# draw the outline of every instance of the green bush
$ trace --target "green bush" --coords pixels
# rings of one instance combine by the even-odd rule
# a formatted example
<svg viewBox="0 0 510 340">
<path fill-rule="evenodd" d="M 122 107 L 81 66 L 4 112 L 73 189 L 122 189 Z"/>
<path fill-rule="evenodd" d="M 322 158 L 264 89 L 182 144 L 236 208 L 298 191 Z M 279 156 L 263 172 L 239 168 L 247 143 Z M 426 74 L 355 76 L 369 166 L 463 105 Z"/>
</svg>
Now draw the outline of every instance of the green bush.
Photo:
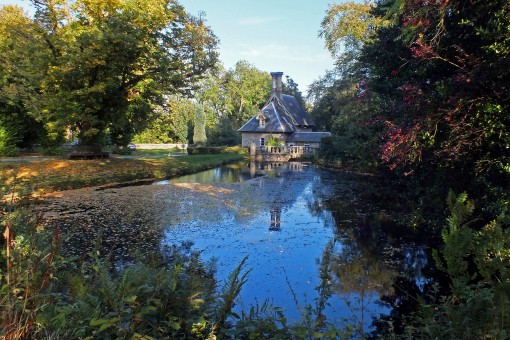
<svg viewBox="0 0 510 340">
<path fill-rule="evenodd" d="M 210 332 L 214 319 L 209 319 L 206 315 L 210 314 L 214 307 L 214 295 L 216 284 L 212 267 L 201 262 L 198 253 L 184 253 L 181 248 L 167 252 L 167 256 L 155 255 L 149 256 L 148 260 L 140 261 L 114 274 L 105 262 L 99 260 L 86 264 L 81 273 L 76 273 L 68 277 L 68 293 L 66 297 L 47 309 L 45 317 L 50 322 L 53 332 L 67 338 L 83 338 L 87 337 L 112 339 L 117 338 L 134 338 L 142 336 L 146 338 L 169 338 L 190 337 L 205 338 Z"/>
<path fill-rule="evenodd" d="M 236 127 L 235 127 L 230 119 L 226 117 L 222 117 L 217 124 L 207 130 L 207 144 L 211 146 L 232 146 L 237 145 L 241 143 L 241 137 Z"/>
<path fill-rule="evenodd" d="M 239 146 L 217 147 L 212 147 L 200 146 L 196 147 L 194 146 L 190 146 L 187 150 L 189 155 L 196 155 L 219 154 L 246 154 L 246 150 Z"/>
<path fill-rule="evenodd" d="M 59 156 L 64 155 L 70 151 L 69 147 L 57 146 L 37 146 L 34 151 L 37 153 L 44 155 L 53 156 Z"/>
<path fill-rule="evenodd" d="M 52 302 L 51 288 L 60 263 L 59 254 L 60 233 L 56 230 L 49 230 L 41 226 L 39 221 L 35 216 L 31 216 L 24 211 L 20 210 L 6 214 L 2 224 L 5 228 L 5 235 L 8 241 L 2 244 L 3 247 L 0 270 L 0 339 L 24 339 L 35 338 L 40 326 L 38 321 L 45 307 Z"/>
<path fill-rule="evenodd" d="M 19 151 L 16 144 L 20 141 L 16 134 L 9 130 L 4 127 L 0 126 L 0 157 L 7 157 L 16 156 Z"/>
<path fill-rule="evenodd" d="M 510 333 L 510 217 L 506 208 L 498 218 L 480 227 L 481 220 L 472 217 L 475 210 L 474 202 L 470 201 L 465 193 L 457 195 L 450 192 L 447 201 L 450 214 L 442 231 L 443 248 L 434 252 L 436 267 L 448 275 L 450 292 L 441 294 L 441 288 L 438 283 L 433 284 L 432 289 L 424 298 L 420 298 L 418 310 L 404 318 L 405 338 L 446 339 L 506 339 Z"/>
<path fill-rule="evenodd" d="M 283 146 L 283 142 L 278 139 L 272 135 L 270 135 L 267 141 L 267 146 L 275 146 L 273 147 Z"/>
<path fill-rule="evenodd" d="M 115 147 L 112 152 L 112 153 L 120 155 L 131 155 L 133 151 L 133 150 L 127 147 Z"/>
</svg>

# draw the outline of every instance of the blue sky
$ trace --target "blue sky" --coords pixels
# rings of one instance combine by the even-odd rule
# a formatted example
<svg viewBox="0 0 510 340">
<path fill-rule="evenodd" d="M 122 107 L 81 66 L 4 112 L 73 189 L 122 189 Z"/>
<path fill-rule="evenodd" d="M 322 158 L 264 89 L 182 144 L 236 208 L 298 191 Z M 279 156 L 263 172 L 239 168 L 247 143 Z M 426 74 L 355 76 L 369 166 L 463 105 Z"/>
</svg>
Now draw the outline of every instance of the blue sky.
<svg viewBox="0 0 510 340">
<path fill-rule="evenodd" d="M 205 12 L 207 23 L 220 40 L 220 59 L 226 68 L 232 68 L 238 60 L 246 60 L 262 71 L 281 71 L 292 78 L 298 84 L 301 91 L 305 93 L 309 84 L 324 74 L 326 70 L 333 68 L 334 61 L 324 46 L 324 41 L 318 37 L 318 32 L 328 6 L 334 0 L 180 0 L 179 2 L 192 14 L 196 15 L 201 11 Z M 9 4 L 18 4 L 28 9 L 29 0 L 0 0 L 0 5 Z"/>
<path fill-rule="evenodd" d="M 180 2 L 190 13 L 195 14 L 202 10 L 206 13 L 207 22 L 220 40 L 220 58 L 226 68 L 231 68 L 238 60 L 246 60 L 261 70 L 269 72 L 274 71 L 281 71 L 295 80 L 302 92 L 306 92 L 307 86 L 324 74 L 326 69 L 333 69 L 333 60 L 324 46 L 324 41 L 317 37 L 321 22 L 331 0 L 181 0 Z"/>
</svg>

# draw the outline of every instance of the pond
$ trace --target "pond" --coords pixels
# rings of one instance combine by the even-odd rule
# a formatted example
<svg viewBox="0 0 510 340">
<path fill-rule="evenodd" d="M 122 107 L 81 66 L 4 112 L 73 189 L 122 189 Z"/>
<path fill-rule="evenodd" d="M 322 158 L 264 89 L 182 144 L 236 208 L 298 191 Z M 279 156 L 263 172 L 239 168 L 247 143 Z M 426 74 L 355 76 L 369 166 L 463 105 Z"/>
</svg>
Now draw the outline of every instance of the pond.
<svg viewBox="0 0 510 340">
<path fill-rule="evenodd" d="M 299 321 L 308 308 L 324 307 L 323 312 L 328 320 L 342 320 L 359 325 L 368 331 L 372 317 L 389 313 L 388 309 L 379 305 L 379 296 L 391 293 L 393 279 L 402 272 L 403 262 L 413 270 L 416 280 L 421 280 L 421 269 L 427 262 L 421 247 L 396 240 L 382 240 L 381 225 L 393 228 L 395 223 L 388 206 L 389 202 L 373 193 L 378 189 L 378 179 L 372 176 L 335 172 L 317 168 L 308 163 L 280 163 L 258 164 L 253 163 L 246 167 L 228 166 L 193 175 L 156 183 L 156 185 L 182 185 L 243 182 L 241 185 L 221 186 L 233 191 L 221 197 L 182 198 L 178 208 L 179 219 L 165 219 L 163 244 L 176 245 L 189 242 L 206 260 L 217 259 L 218 280 L 224 281 L 232 270 L 246 257 L 249 276 L 238 300 L 237 311 L 247 311 L 253 305 L 262 305 L 266 299 L 271 304 L 282 308 L 290 321 Z M 331 290 L 332 296 L 325 301 L 329 294 L 325 287 Z"/>
<path fill-rule="evenodd" d="M 326 170 L 304 163 L 258 163 L 230 165 L 193 175 L 147 185 L 119 187 L 87 188 L 59 193 L 52 198 L 47 196 L 46 204 L 40 207 L 47 220 L 71 231 L 64 246 L 65 255 L 80 258 L 89 253 L 105 255 L 121 265 L 136 253 L 147 253 L 165 246 L 191 245 L 191 249 L 200 251 L 204 260 L 215 260 L 220 285 L 246 256 L 248 279 L 237 301 L 236 311 L 248 311 L 251 306 L 268 303 L 283 310 L 289 321 L 299 321 L 307 312 L 318 313 L 332 323 L 346 322 L 361 331 L 370 331 L 372 319 L 394 312 L 388 303 L 382 304 L 380 299 L 405 294 L 405 289 L 395 290 L 397 281 L 416 290 L 428 283 L 424 273 L 428 250 L 415 235 L 406 232 L 399 222 L 408 210 L 405 203 L 378 176 Z"/>
</svg>

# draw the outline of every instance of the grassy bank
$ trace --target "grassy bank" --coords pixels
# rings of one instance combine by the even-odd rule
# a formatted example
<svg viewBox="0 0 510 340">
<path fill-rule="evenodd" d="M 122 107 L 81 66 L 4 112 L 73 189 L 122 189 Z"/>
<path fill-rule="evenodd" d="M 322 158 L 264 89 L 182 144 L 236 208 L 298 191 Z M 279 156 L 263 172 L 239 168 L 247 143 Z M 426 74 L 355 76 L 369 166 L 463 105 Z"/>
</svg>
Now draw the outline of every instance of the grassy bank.
<svg viewBox="0 0 510 340">
<path fill-rule="evenodd" d="M 176 157 L 147 158 L 125 159 L 117 158 L 90 160 L 69 160 L 59 159 L 39 161 L 0 163 L 0 175 L 3 183 L 10 187 L 14 184 L 25 192 L 42 193 L 109 184 L 113 184 L 146 179 L 164 179 L 197 172 L 216 167 L 223 164 L 243 160 L 244 156 L 240 154 L 218 154 L 216 155 L 200 155 Z"/>
</svg>

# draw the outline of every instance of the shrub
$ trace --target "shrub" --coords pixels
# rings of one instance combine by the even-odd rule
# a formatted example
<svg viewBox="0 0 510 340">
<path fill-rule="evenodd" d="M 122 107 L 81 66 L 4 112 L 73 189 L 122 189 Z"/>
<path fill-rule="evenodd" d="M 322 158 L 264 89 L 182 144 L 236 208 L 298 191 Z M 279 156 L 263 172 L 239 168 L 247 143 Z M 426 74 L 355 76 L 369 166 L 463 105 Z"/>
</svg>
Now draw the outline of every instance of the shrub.
<svg viewBox="0 0 510 340">
<path fill-rule="evenodd" d="M 245 150 L 239 146 L 221 147 L 213 147 L 197 146 L 199 147 L 194 146 L 190 146 L 187 150 L 189 155 L 195 155 L 218 154 L 245 154 L 247 150 Z"/>
<path fill-rule="evenodd" d="M 273 147 L 283 146 L 283 142 L 278 139 L 272 135 L 271 134 L 268 138 L 267 142 L 267 146 L 275 146 Z"/>
<path fill-rule="evenodd" d="M 16 142 L 17 144 L 19 138 L 13 133 L 9 130 L 1 126 L 0 127 L 0 157 L 5 157 L 16 156 L 18 152 L 18 147 L 17 149 Z"/>
<path fill-rule="evenodd" d="M 450 281 L 450 294 L 440 295 L 440 285 L 435 283 L 426 298 L 420 299 L 418 310 L 404 320 L 406 336 L 411 338 L 458 339 L 494 339 L 507 338 L 510 331 L 510 273 L 509 269 L 510 257 L 510 219 L 506 208 L 498 218 L 478 229 L 475 224 L 481 220 L 472 218 L 474 203 L 468 199 L 466 194 L 455 195 L 450 191 L 447 202 L 450 213 L 442 232 L 444 244 L 442 249 L 433 253 L 438 268 L 447 274 Z"/>
<path fill-rule="evenodd" d="M 225 117 L 221 117 L 218 123 L 212 127 L 207 130 L 207 134 L 208 138 L 207 141 L 208 145 L 213 146 L 232 146 L 237 145 L 241 143 L 241 137 L 237 129 L 233 124 L 229 118 Z"/>
<path fill-rule="evenodd" d="M 118 147 L 118 146 L 113 149 L 112 153 L 120 155 L 131 155 L 133 150 L 127 147 Z"/>
<path fill-rule="evenodd" d="M 9 213 L 3 222 L 6 230 L 4 235 L 6 239 L 1 263 L 0 276 L 0 337 L 7 339 L 32 338 L 40 329 L 38 320 L 45 306 L 52 302 L 50 291 L 59 262 L 58 252 L 60 248 L 60 235 L 57 230 L 47 230 L 42 228 L 39 220 L 23 211 Z"/>
</svg>

